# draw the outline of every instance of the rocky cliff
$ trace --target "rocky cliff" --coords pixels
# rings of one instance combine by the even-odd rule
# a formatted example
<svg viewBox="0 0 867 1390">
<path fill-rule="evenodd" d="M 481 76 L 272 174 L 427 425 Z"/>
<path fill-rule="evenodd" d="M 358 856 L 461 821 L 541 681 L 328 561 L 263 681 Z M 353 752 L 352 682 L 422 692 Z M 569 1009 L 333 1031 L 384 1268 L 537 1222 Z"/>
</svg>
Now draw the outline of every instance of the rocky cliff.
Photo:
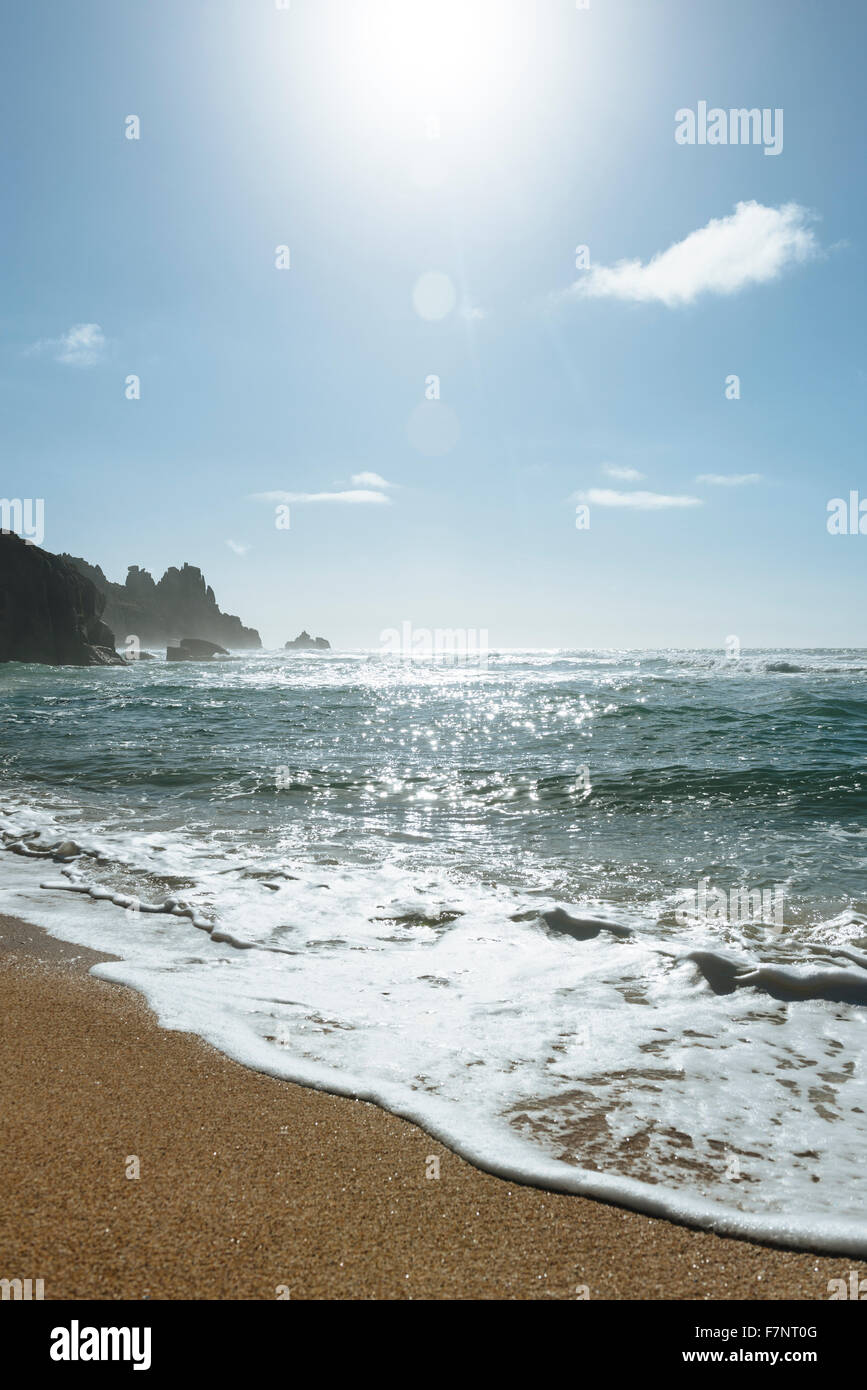
<svg viewBox="0 0 867 1390">
<path fill-rule="evenodd" d="M 26 542 L 13 532 L 0 532 L 0 662 L 12 661 L 83 666 L 90 665 L 124 665 L 123 658 L 116 652 L 113 632 L 102 619 L 105 599 L 93 583 L 65 560 Z"/>
<path fill-rule="evenodd" d="M 170 567 L 157 583 L 149 572 L 134 565 L 129 567 L 125 584 L 109 581 L 101 569 L 80 558 L 64 555 L 63 559 L 92 581 L 105 597 L 105 620 L 117 635 L 118 643 L 122 645 L 128 635 L 136 635 L 144 646 L 176 646 L 184 636 L 206 639 L 223 647 L 239 649 L 260 649 L 261 641 L 257 631 L 244 627 L 238 617 L 222 613 L 217 604 L 214 593 L 198 568 L 185 563 L 181 568 Z"/>
</svg>

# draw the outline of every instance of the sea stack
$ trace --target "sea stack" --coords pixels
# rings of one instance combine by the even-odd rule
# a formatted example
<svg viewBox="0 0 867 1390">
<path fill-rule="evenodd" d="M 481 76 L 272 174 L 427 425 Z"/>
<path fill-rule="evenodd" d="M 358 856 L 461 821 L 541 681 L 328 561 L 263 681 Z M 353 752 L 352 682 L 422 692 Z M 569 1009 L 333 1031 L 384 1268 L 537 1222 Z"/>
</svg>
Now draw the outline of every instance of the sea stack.
<svg viewBox="0 0 867 1390">
<path fill-rule="evenodd" d="M 313 638 L 305 629 L 296 639 L 285 642 L 284 650 L 316 650 L 323 651 L 331 649 L 330 642 L 322 637 Z"/>
</svg>

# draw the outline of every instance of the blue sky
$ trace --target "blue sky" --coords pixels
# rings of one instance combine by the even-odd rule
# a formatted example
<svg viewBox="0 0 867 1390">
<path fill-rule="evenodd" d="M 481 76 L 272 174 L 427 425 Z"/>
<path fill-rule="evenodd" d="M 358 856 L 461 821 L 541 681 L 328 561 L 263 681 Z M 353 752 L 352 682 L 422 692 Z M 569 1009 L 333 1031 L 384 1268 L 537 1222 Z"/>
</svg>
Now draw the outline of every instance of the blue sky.
<svg viewBox="0 0 867 1390">
<path fill-rule="evenodd" d="M 865 645 L 865 537 L 827 534 L 827 501 L 867 487 L 864 459 L 864 117 L 859 95 L 867 13 L 845 0 L 732 0 L 592 0 L 588 11 L 568 1 L 295 0 L 283 11 L 271 0 L 31 0 L 4 13 L 0 88 L 3 186 L 0 398 L 3 496 L 45 498 L 45 548 L 81 554 L 121 580 L 128 565 L 200 564 L 222 604 L 276 645 L 306 626 L 340 645 L 373 647 L 394 626 L 487 629 L 492 646 L 719 646 L 734 633 L 744 645 Z M 678 145 L 675 112 L 708 107 L 784 110 L 782 152 L 768 156 L 761 145 Z M 442 319 L 421 316 L 413 290 L 429 274 L 449 277 L 455 305 Z M 291 529 L 279 530 L 267 493 L 291 496 Z M 575 529 L 575 505 L 589 498 L 590 529 Z M 429 375 L 440 377 L 440 401 L 423 404 Z M 141 400 L 125 399 L 124 381 L 140 376 Z M 127 116 L 140 117 L 140 140 L 125 139 Z M 740 400 L 725 398 L 728 375 L 740 376 Z M 290 247 L 290 269 L 274 266 L 279 245 Z M 589 268 L 576 269 L 576 246 L 589 247 Z"/>
</svg>

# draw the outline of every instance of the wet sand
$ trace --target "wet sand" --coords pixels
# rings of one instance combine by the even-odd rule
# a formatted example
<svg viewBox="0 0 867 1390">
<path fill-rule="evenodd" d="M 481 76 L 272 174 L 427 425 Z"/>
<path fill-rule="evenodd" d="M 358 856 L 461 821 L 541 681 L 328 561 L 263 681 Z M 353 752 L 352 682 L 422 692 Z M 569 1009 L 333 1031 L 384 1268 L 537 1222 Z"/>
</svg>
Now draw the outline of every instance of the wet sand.
<svg viewBox="0 0 867 1390">
<path fill-rule="evenodd" d="M 786 1251 L 698 1231 L 577 1196 L 548 1193 L 481 1173 L 415 1126 L 366 1103 L 336 1097 L 250 1072 L 192 1035 L 164 1030 L 136 992 L 87 975 L 98 954 L 63 943 L 15 919 L 0 917 L 0 1004 L 3 1020 L 0 1277 L 44 1279 L 45 1299 L 215 1299 L 336 1298 L 359 1299 L 573 1299 L 588 1294 L 591 1299 L 828 1299 L 828 1280 L 867 1270 L 850 1258 Z"/>
</svg>

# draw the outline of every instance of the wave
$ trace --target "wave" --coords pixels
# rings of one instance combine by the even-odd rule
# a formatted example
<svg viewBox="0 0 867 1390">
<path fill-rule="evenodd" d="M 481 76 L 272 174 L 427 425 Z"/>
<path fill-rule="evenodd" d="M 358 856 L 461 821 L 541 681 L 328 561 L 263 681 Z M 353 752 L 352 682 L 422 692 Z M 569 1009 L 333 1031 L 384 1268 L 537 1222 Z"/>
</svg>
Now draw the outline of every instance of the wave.
<svg viewBox="0 0 867 1390">
<path fill-rule="evenodd" d="M 341 865 L 222 863 L 213 874 L 191 876 L 190 892 L 165 892 L 150 869 L 151 896 L 111 882 L 132 868 L 108 855 L 105 841 L 91 845 L 30 830 L 2 858 L 0 909 L 44 923 L 58 935 L 121 957 L 92 972 L 142 990 L 164 1025 L 196 1032 L 241 1062 L 278 1077 L 368 1100 L 419 1124 L 477 1165 L 510 1180 L 597 1197 L 732 1235 L 854 1254 L 867 1254 L 862 1155 L 867 1129 L 860 1067 L 861 1011 L 867 1002 L 867 955 L 824 943 L 810 961 L 793 958 L 794 945 L 765 932 L 740 956 L 700 940 L 683 944 L 651 912 L 589 913 L 579 905 L 405 870 L 396 862 L 373 870 Z M 189 845 L 178 842 L 171 862 L 189 859 Z M 61 873 L 45 878 L 45 865 L 54 860 Z"/>
<path fill-rule="evenodd" d="M 757 990 L 776 1000 L 792 1002 L 803 1000 L 823 1000 L 829 1002 L 867 1006 L 867 970 L 837 969 L 809 969 L 804 971 L 791 967 L 764 965 L 750 965 L 714 951 L 693 951 L 684 958 L 695 963 L 701 974 L 715 994 L 730 994 L 739 989 Z"/>
<path fill-rule="evenodd" d="M 601 1196 L 718 1229 L 786 1243 L 865 1251 L 867 1097 L 862 1059 L 867 958 L 864 682 L 836 670 L 861 665 L 864 654 L 778 651 L 751 652 L 724 666 L 719 653 L 500 653 L 482 676 L 396 669 L 379 658 L 257 656 L 216 671 L 0 672 L 5 775 L 0 807 L 0 908 L 118 958 L 97 971 L 143 990 L 164 1026 L 188 1029 L 263 1072 L 370 1099 L 418 1121 L 475 1162 L 511 1178 Z M 678 917 L 679 894 L 703 878 L 721 887 L 785 888 L 785 925 Z"/>
</svg>

